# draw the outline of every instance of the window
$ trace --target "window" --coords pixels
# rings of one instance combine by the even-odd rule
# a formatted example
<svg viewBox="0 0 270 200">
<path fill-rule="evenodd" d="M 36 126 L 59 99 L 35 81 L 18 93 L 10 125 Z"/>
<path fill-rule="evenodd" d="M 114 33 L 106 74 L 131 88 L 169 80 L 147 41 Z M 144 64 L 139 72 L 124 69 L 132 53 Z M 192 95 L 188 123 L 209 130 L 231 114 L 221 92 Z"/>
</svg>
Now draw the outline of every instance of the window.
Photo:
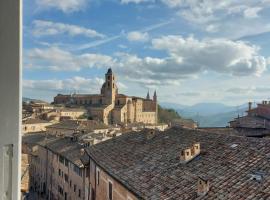
<svg viewBox="0 0 270 200">
<path fill-rule="evenodd" d="M 96 175 L 96 179 L 97 185 L 99 185 L 100 175 L 100 171 L 97 167 Z"/>
<path fill-rule="evenodd" d="M 68 182 L 68 175 L 66 174 L 64 175 L 65 179 L 64 178 L 65 182 Z"/>
<path fill-rule="evenodd" d="M 58 174 L 59 172 L 59 176 L 61 176 L 61 170 L 59 168 Z"/>
<path fill-rule="evenodd" d="M 72 185 L 72 181 L 70 179 L 70 183 L 69 184 L 71 188 Z"/>
<path fill-rule="evenodd" d="M 113 187 L 112 189 L 113 185 L 112 187 L 112 183 L 113 182 L 109 181 L 108 186 L 108 196 L 109 200 L 112 200 L 113 198 Z"/>
<path fill-rule="evenodd" d="M 82 170 L 78 167 L 74 165 L 73 169 L 75 173 L 79 175 L 80 176 L 82 176 Z"/>
<path fill-rule="evenodd" d="M 59 161 L 63 164 L 64 164 L 64 157 L 60 155 L 59 157 Z"/>
<path fill-rule="evenodd" d="M 74 192 L 76 192 L 76 185 L 74 183 Z"/>
<path fill-rule="evenodd" d="M 187 157 L 189 154 L 189 152 L 186 152 Z"/>
<path fill-rule="evenodd" d="M 63 161 L 65 162 L 65 166 L 68 167 L 68 165 L 69 161 L 66 159 Z"/>
<path fill-rule="evenodd" d="M 79 188 L 79 192 L 78 196 L 81 197 L 81 190 Z"/>
</svg>

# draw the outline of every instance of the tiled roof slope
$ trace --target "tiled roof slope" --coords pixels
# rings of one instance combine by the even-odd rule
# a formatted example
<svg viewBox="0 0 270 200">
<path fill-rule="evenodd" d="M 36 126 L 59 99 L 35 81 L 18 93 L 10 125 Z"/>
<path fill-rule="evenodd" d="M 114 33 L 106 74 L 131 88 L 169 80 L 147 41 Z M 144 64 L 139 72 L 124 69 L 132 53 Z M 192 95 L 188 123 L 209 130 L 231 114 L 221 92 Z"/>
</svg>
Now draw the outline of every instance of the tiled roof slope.
<svg viewBox="0 0 270 200">
<path fill-rule="evenodd" d="M 93 120 L 80 121 L 76 120 L 64 120 L 66 121 L 62 121 L 59 123 L 48 126 L 48 128 L 52 128 L 67 129 L 71 129 L 86 130 L 93 131 L 91 130 L 102 129 L 107 129 L 108 127 L 108 126 L 101 122 L 100 122 Z"/>
<path fill-rule="evenodd" d="M 170 129 L 164 132 L 157 132 L 154 138 L 147 140 L 147 130 L 137 133 L 129 133 L 93 146 L 87 150 L 90 155 L 97 163 L 102 168 L 140 198 L 143 199 L 160 200 L 167 199 L 183 199 L 187 200 L 196 199 L 224 199 L 228 200 L 247 199 L 257 200 L 262 199 L 270 199 L 270 139 L 247 138 L 238 136 L 232 136 L 221 134 L 211 134 L 194 130 L 179 129 Z M 201 146 L 201 154 L 191 161 L 185 164 L 181 164 L 179 158 L 181 150 L 195 142 L 199 142 Z M 207 177 L 210 182 L 210 190 L 204 197 L 197 197 L 197 185 L 198 177 Z M 264 173 L 263 180 L 260 182 L 251 179 L 251 175 L 259 171 Z"/>
<path fill-rule="evenodd" d="M 23 120 L 23 124 L 34 124 L 47 123 L 51 123 L 49 121 L 38 119 L 33 118 L 30 118 L 26 119 L 24 122 Z"/>
<path fill-rule="evenodd" d="M 77 142 L 73 141 L 69 138 L 65 138 L 57 137 L 39 133 L 41 134 L 29 134 L 25 136 L 23 136 L 22 141 L 25 144 L 29 146 L 38 145 L 39 145 L 50 150 L 55 153 L 61 155 L 73 163 L 80 167 L 82 166 L 82 163 L 80 159 L 81 155 L 80 154 L 80 149 L 84 147 Z"/>
</svg>

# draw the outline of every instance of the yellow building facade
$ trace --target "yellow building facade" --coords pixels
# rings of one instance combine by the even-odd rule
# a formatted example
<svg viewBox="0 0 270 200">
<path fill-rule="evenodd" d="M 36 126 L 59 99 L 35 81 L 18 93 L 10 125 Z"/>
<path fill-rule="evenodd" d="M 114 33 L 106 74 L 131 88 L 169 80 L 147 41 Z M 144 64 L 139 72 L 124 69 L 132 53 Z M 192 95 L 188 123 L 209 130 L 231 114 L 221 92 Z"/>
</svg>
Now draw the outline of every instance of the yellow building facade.
<svg viewBox="0 0 270 200">
<path fill-rule="evenodd" d="M 68 95 L 58 94 L 54 99 L 54 104 L 59 104 L 85 106 L 88 110 L 89 114 L 93 119 L 101 121 L 106 124 L 121 124 L 141 122 L 147 124 L 155 124 L 158 122 L 157 117 L 157 96 L 155 91 L 152 99 L 150 99 L 149 92 L 146 98 L 137 97 L 124 95 L 118 93 L 118 88 L 116 82 L 116 77 L 110 67 L 105 75 L 105 81 L 102 86 L 100 94 L 76 94 Z"/>
</svg>

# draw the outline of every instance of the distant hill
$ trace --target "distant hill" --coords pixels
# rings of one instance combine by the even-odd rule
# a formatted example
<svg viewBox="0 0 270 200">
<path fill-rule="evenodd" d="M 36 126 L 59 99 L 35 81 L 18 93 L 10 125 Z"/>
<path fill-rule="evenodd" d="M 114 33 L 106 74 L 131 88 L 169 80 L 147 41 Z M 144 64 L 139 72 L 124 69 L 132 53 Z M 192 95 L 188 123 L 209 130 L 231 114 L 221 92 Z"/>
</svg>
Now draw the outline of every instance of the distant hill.
<svg viewBox="0 0 270 200">
<path fill-rule="evenodd" d="M 175 103 L 163 102 L 162 102 L 158 104 L 163 107 L 161 108 L 165 108 L 170 109 L 171 108 L 179 110 L 177 109 L 183 109 L 189 106 Z"/>
<path fill-rule="evenodd" d="M 172 109 L 163 108 L 160 106 L 158 106 L 158 121 L 161 123 L 168 123 L 172 121 L 178 119 L 176 120 L 180 120 L 181 118 L 179 114 L 178 114 L 176 110 Z"/>
<path fill-rule="evenodd" d="M 195 121 L 199 123 L 197 124 L 201 127 L 224 127 L 229 125 L 228 122 L 232 120 L 239 115 L 237 111 L 232 111 L 230 112 L 219 113 L 215 114 L 209 115 L 202 116 L 204 115 L 196 115 L 190 116 L 190 115 L 188 116 L 194 120 Z M 243 109 L 239 112 L 242 113 L 246 110 L 244 109 Z"/>
<path fill-rule="evenodd" d="M 35 100 L 30 98 L 24 97 L 22 97 L 22 101 L 24 102 L 28 102 L 33 100 Z"/>
<path fill-rule="evenodd" d="M 176 104 L 165 103 L 166 107 L 175 109 L 180 115 L 181 117 L 186 118 L 190 118 L 197 122 L 198 122 L 199 126 L 204 127 L 223 127 L 228 125 L 228 122 L 239 115 L 243 115 L 247 109 L 247 104 L 245 104 L 238 106 L 230 106 L 220 103 L 199 103 L 191 106 L 187 106 L 180 104 Z"/>
</svg>

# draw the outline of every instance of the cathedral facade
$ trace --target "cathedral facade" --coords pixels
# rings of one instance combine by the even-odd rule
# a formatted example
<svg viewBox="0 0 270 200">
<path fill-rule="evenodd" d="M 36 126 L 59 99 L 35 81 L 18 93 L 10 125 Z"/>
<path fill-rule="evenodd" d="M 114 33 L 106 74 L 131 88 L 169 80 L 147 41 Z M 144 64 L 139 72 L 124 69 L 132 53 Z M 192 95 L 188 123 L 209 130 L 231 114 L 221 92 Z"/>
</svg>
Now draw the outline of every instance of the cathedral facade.
<svg viewBox="0 0 270 200">
<path fill-rule="evenodd" d="M 149 92 L 145 98 L 124 95 L 118 93 L 118 89 L 116 83 L 116 78 L 110 67 L 105 75 L 105 81 L 102 86 L 100 94 L 76 94 L 68 95 L 58 94 L 54 99 L 54 104 L 59 104 L 84 106 L 89 110 L 89 115 L 94 119 L 99 120 L 107 124 L 122 124 L 140 122 L 147 124 L 155 124 L 158 122 L 157 115 L 158 104 L 157 103 L 157 96 L 155 91 L 152 99 L 150 99 Z"/>
</svg>

